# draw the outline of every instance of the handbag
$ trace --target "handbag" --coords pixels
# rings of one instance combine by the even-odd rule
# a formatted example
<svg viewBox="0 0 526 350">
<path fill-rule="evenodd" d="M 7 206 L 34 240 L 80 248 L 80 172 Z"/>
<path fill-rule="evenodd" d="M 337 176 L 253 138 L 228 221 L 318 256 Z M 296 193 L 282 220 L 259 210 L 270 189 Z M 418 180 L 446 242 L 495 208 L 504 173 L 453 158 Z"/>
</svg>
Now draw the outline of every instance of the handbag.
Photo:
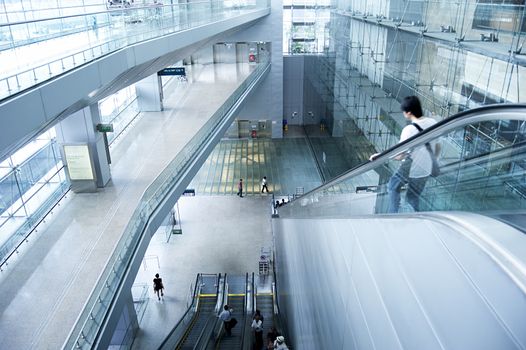
<svg viewBox="0 0 526 350">
<path fill-rule="evenodd" d="M 440 166 L 430 144 L 431 143 L 426 143 L 425 145 L 430 155 L 432 163 L 431 173 L 430 176 L 433 177 L 437 177 L 439 176 L 441 172 L 440 170 Z M 423 130 L 418 124 L 414 123 L 411 124 L 416 127 L 419 131 L 420 132 Z"/>
</svg>

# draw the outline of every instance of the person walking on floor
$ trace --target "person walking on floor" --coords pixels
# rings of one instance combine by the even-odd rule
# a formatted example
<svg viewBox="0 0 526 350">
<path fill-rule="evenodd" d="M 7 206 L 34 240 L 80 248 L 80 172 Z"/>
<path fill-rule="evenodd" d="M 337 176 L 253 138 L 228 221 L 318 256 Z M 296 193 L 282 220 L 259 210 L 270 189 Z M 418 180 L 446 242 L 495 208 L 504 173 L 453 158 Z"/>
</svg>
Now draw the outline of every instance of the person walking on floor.
<svg viewBox="0 0 526 350">
<path fill-rule="evenodd" d="M 233 309 L 232 309 L 227 305 L 225 305 L 223 310 L 219 316 L 219 317 L 223 322 L 225 331 L 228 336 L 230 336 L 233 334 L 231 333 L 232 325 L 231 327 L 232 315 Z"/>
<path fill-rule="evenodd" d="M 260 315 L 256 314 L 254 317 L 252 322 L 251 327 L 254 331 L 255 337 L 255 343 L 254 350 L 261 350 L 263 346 L 263 322 Z"/>
<path fill-rule="evenodd" d="M 269 191 L 267 185 L 267 180 L 266 176 L 264 176 L 261 183 L 262 189 L 261 188 L 261 193 L 264 193 L 265 189 L 268 194 Z"/>
<path fill-rule="evenodd" d="M 158 300 L 161 300 L 161 296 L 162 298 L 164 295 L 164 286 L 162 281 L 162 277 L 161 279 L 158 273 L 156 275 L 155 273 L 155 278 L 153 279 L 153 283 L 154 293 L 158 296 Z"/>
<path fill-rule="evenodd" d="M 241 197 L 242 199 L 243 195 L 243 179 L 240 179 L 238 185 L 238 190 L 237 195 Z"/>
</svg>

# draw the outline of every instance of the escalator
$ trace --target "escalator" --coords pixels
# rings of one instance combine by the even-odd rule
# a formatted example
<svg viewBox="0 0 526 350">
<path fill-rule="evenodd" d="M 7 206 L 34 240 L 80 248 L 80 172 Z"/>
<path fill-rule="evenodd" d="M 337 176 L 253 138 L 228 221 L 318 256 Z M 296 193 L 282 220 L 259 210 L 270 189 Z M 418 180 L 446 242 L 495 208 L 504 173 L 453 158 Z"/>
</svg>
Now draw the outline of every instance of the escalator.
<svg viewBox="0 0 526 350">
<path fill-rule="evenodd" d="M 256 310 L 260 310 L 261 314 L 264 316 L 263 329 L 264 344 L 266 344 L 266 336 L 272 327 L 276 327 L 276 324 L 274 314 L 274 296 L 271 291 L 267 292 L 260 292 L 262 293 L 256 291 L 255 296 L 255 306 L 254 304 Z"/>
<path fill-rule="evenodd" d="M 248 279 L 247 276 L 229 276 L 227 283 L 228 283 L 227 305 L 233 310 L 232 317 L 237 319 L 238 323 L 231 331 L 232 335 L 228 337 L 221 327 L 221 329 L 216 341 L 215 348 L 217 350 L 241 349 L 242 347 L 247 318 L 247 283 Z"/>
<path fill-rule="evenodd" d="M 196 279 L 191 305 L 158 349 L 161 350 L 173 350 L 194 349 L 199 342 L 203 334 L 210 323 L 211 318 L 215 320 L 218 311 L 222 305 L 223 295 L 225 288 L 226 275 L 217 274 L 199 274 Z"/>
<path fill-rule="evenodd" d="M 442 121 L 407 140 L 394 146 L 380 154 L 375 160 L 356 167 L 314 190 L 280 208 L 280 217 L 307 218 L 383 214 L 387 213 L 388 192 L 387 185 L 390 178 L 399 167 L 401 162 L 396 158 L 402 154 L 410 154 L 415 149 L 425 147 L 425 143 L 438 142 L 443 146 L 439 158 L 441 173 L 436 177 L 429 177 L 420 198 L 420 211 L 442 211 L 461 210 L 479 213 L 498 209 L 513 210 L 526 209 L 526 105 L 493 105 L 463 112 Z M 415 211 L 406 201 L 403 192 L 400 212 L 410 213 Z"/>
<path fill-rule="evenodd" d="M 526 318 L 526 242 L 524 213 L 526 209 L 526 105 L 494 105 L 466 111 L 445 120 L 382 153 L 374 160 L 361 165 L 280 208 L 279 217 L 272 220 L 276 251 L 275 268 L 279 307 L 296 349 L 354 349 L 371 348 L 396 349 L 526 349 L 526 334 L 523 329 Z M 417 212 L 406 199 L 407 189 L 402 187 L 399 213 L 389 213 L 389 180 L 400 166 L 399 156 L 437 141 L 443 146 L 439 158 L 441 173 L 435 177 L 429 177 L 419 198 L 420 206 Z"/>
</svg>

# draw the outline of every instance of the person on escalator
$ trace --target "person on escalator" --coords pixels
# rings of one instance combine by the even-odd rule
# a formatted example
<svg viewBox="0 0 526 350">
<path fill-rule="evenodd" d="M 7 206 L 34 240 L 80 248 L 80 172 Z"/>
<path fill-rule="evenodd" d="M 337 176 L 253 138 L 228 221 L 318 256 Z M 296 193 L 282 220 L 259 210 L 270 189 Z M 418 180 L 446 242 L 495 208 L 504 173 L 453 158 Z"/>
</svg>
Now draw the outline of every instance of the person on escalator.
<svg viewBox="0 0 526 350">
<path fill-rule="evenodd" d="M 279 336 L 276 339 L 275 343 L 274 341 L 274 349 L 277 350 L 288 350 L 288 348 L 286 344 L 285 345 L 285 340 L 283 336 Z"/>
<path fill-rule="evenodd" d="M 276 330 L 276 328 L 272 326 L 267 334 L 267 340 L 268 346 L 267 344 L 267 349 L 270 350 L 274 349 L 274 343 L 279 335 L 281 334 Z"/>
<path fill-rule="evenodd" d="M 261 318 L 260 314 L 256 314 L 253 319 L 251 326 L 251 327 L 254 331 L 255 339 L 255 343 L 254 350 L 262 350 L 263 344 L 263 322 Z"/>
<path fill-rule="evenodd" d="M 389 202 L 388 213 L 396 213 L 399 211 L 401 195 L 400 194 L 401 188 L 406 184 L 408 184 L 406 198 L 408 203 L 418 212 L 420 196 L 431 173 L 433 162 L 432 156 L 437 156 L 440 152 L 440 145 L 435 143 L 429 147 L 435 146 L 433 151 L 428 151 L 426 147 L 422 146 L 415 149 L 409 154 L 400 154 L 394 159 L 402 161 L 399 168 L 390 179 L 388 184 Z M 423 111 L 418 97 L 414 96 L 409 96 L 404 98 L 401 104 L 401 109 L 405 118 L 411 123 L 403 128 L 399 142 L 402 142 L 417 134 L 421 131 L 430 127 L 437 123 L 434 119 L 423 116 Z M 435 152 L 431 156 L 430 152 Z"/>
<path fill-rule="evenodd" d="M 231 336 L 232 335 L 231 330 L 233 326 L 232 325 L 232 315 L 233 309 L 231 308 L 227 305 L 224 305 L 224 310 L 220 313 L 219 318 L 223 321 L 224 325 L 225 332 L 227 336 Z"/>
</svg>

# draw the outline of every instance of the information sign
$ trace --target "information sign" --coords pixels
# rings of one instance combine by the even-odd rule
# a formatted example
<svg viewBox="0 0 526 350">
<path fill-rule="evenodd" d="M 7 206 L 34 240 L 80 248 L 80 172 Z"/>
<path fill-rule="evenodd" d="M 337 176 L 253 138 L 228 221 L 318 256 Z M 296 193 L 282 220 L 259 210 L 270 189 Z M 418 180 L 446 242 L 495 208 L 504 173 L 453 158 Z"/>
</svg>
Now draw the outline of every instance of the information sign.
<svg viewBox="0 0 526 350">
<path fill-rule="evenodd" d="M 93 170 L 92 168 L 88 145 L 64 145 L 64 153 L 65 155 L 68 173 L 71 180 L 94 180 Z"/>
</svg>

